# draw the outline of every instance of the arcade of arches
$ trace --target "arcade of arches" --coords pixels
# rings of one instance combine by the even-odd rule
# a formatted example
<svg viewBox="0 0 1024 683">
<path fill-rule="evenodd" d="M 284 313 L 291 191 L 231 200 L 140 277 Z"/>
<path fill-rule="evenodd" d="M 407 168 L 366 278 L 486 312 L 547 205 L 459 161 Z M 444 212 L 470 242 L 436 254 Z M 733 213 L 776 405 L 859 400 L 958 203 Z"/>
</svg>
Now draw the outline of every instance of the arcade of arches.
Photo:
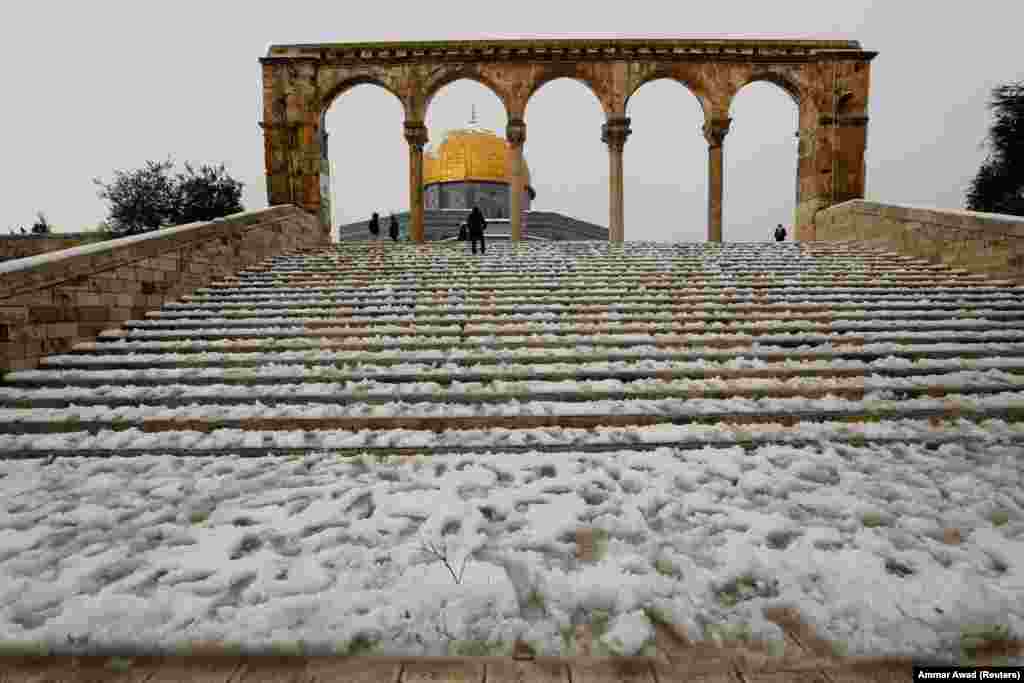
<svg viewBox="0 0 1024 683">
<path fill-rule="evenodd" d="M 404 134 L 409 146 L 410 235 L 414 241 L 423 242 L 423 146 L 428 141 L 424 117 L 433 95 L 450 82 L 468 78 L 486 85 L 502 100 L 507 116 L 506 138 L 510 147 L 512 174 L 510 227 L 513 241 L 521 240 L 523 183 L 522 147 L 526 139 L 525 108 L 532 94 L 551 79 L 570 77 L 589 87 L 601 104 L 607 121 L 599 132 L 609 151 L 609 240 L 623 241 L 623 154 L 631 123 L 625 115 L 628 98 L 648 81 L 667 77 L 683 84 L 696 96 L 704 112 L 703 132 L 708 144 L 708 241 L 722 241 L 723 150 L 730 124 L 729 109 L 734 95 L 747 83 L 766 80 L 779 86 L 795 100 L 799 113 L 797 180 L 798 196 L 794 225 L 797 240 L 814 239 L 814 215 L 823 208 L 864 195 L 868 99 L 870 62 L 878 53 L 862 50 L 858 41 L 774 40 L 567 40 L 519 40 L 272 45 L 261 61 L 263 71 L 264 133 L 268 204 L 295 204 L 320 216 L 324 242 L 330 234 L 328 195 L 324 190 L 327 168 L 324 117 L 333 99 L 348 89 L 363 82 L 377 84 L 399 97 L 405 113 Z"/>
</svg>

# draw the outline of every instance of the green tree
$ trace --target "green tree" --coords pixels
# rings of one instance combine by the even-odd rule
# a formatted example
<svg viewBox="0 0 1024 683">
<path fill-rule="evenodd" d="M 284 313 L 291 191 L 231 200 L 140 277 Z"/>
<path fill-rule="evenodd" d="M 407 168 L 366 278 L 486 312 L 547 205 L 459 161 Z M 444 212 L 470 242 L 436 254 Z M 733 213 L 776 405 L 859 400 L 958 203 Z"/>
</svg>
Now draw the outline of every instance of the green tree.
<svg viewBox="0 0 1024 683">
<path fill-rule="evenodd" d="M 172 176 L 173 161 L 169 160 L 162 162 L 147 161 L 145 167 L 131 171 L 115 171 L 113 181 L 108 184 L 98 179 L 93 180 L 100 188 L 99 196 L 110 204 L 110 211 L 106 223 L 113 237 L 136 234 L 170 226 L 222 217 L 243 210 L 240 201 L 243 184 L 228 175 L 223 164 L 219 166 L 202 165 L 196 168 L 186 162 L 184 172 Z"/>
<path fill-rule="evenodd" d="M 988 107 L 993 111 L 994 119 L 986 139 L 989 154 L 972 181 L 967 194 L 967 208 L 971 210 L 1024 216 L 1024 81 L 995 87 Z"/>
<path fill-rule="evenodd" d="M 244 185 L 228 175 L 224 165 L 217 166 L 203 165 L 196 169 L 186 162 L 185 173 L 177 174 L 176 197 L 177 209 L 176 224 L 210 220 L 242 211 L 241 196 Z"/>
</svg>

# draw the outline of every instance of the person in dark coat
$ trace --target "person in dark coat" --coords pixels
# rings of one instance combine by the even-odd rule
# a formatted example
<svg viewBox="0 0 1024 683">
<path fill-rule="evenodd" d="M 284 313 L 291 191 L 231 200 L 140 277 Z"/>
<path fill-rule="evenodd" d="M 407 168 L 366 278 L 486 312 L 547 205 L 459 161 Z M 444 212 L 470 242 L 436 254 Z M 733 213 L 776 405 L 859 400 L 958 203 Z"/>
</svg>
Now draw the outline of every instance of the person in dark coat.
<svg viewBox="0 0 1024 683">
<path fill-rule="evenodd" d="M 476 255 L 476 246 L 478 240 L 480 242 L 481 254 L 485 254 L 485 246 L 484 233 L 487 224 L 486 220 L 478 206 L 474 206 L 468 218 L 468 225 L 469 235 L 471 243 L 472 253 Z"/>
<path fill-rule="evenodd" d="M 400 230 L 398 220 L 393 213 L 390 218 L 389 233 L 392 240 L 396 242 L 398 241 L 399 235 Z"/>
<path fill-rule="evenodd" d="M 782 224 L 778 224 L 778 225 L 774 232 L 774 237 L 777 242 L 781 242 L 785 241 L 786 235 L 786 231 Z"/>
<path fill-rule="evenodd" d="M 368 228 L 370 233 L 375 240 L 379 236 L 380 230 L 379 220 L 379 216 L 377 212 L 374 212 L 368 224 Z"/>
<path fill-rule="evenodd" d="M 467 226 L 465 222 L 459 225 L 458 240 L 463 242 L 468 240 L 468 230 Z"/>
</svg>

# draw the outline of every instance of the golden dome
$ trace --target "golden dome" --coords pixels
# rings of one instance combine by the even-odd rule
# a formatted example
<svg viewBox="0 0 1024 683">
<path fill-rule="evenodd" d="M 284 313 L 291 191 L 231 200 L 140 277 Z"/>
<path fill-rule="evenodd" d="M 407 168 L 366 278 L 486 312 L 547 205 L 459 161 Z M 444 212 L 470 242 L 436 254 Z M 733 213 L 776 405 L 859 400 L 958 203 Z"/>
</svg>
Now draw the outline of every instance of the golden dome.
<svg viewBox="0 0 1024 683">
<path fill-rule="evenodd" d="M 510 183 L 510 156 L 507 141 L 490 131 L 478 128 L 469 128 L 449 131 L 438 147 L 424 151 L 423 168 L 423 186 L 443 182 L 476 181 Z M 530 175 L 524 159 L 525 185 L 530 187 Z"/>
</svg>

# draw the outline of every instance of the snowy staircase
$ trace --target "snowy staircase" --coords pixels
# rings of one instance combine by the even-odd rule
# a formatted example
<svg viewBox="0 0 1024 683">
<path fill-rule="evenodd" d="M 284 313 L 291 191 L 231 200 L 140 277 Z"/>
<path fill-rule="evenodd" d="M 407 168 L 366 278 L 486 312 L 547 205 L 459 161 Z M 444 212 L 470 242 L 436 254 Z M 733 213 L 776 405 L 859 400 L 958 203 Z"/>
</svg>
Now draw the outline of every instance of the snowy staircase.
<svg viewBox="0 0 1024 683">
<path fill-rule="evenodd" d="M 927 447 L 971 441 L 1006 445 L 1024 444 L 1024 288 L 854 243 L 611 244 L 604 242 L 489 244 L 486 256 L 473 257 L 465 244 L 396 245 L 347 242 L 307 253 L 282 255 L 207 288 L 61 355 L 47 358 L 38 370 L 9 373 L 0 389 L 0 457 L 155 453 L 259 455 L 322 450 L 389 453 L 641 450 L 671 447 L 900 443 Z"/>
</svg>

